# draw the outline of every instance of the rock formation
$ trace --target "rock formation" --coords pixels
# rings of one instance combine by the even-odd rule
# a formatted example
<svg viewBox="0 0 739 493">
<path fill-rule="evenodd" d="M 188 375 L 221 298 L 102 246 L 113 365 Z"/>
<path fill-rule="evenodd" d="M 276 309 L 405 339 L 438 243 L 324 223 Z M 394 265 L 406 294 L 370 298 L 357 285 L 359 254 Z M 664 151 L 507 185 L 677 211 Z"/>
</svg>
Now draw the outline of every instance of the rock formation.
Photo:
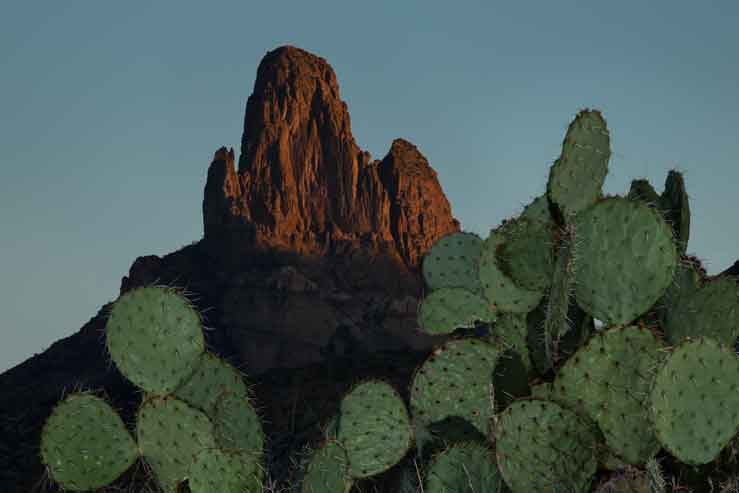
<svg viewBox="0 0 739 493">
<path fill-rule="evenodd" d="M 285 46 L 269 52 L 260 63 L 253 91 L 247 102 L 238 171 L 233 149 L 218 149 L 208 169 L 203 202 L 204 238 L 163 257 L 153 255 L 138 257 L 121 283 L 120 294 L 138 286 L 154 283 L 183 286 L 206 320 L 206 340 L 211 348 L 248 373 L 262 407 L 268 434 L 297 437 L 300 429 L 315 431 L 318 418 L 326 417 L 355 379 L 373 376 L 397 382 L 401 392 L 414 367 L 443 336 L 428 336 L 417 331 L 416 311 L 423 289 L 419 263 L 435 240 L 460 228 L 433 170 L 415 145 L 396 138 L 384 159 L 372 161 L 354 142 L 346 104 L 340 98 L 335 73 L 325 60 L 295 47 Z M 104 331 L 109 302 L 77 333 L 54 344 L 46 351 L 0 375 L 0 492 L 31 491 L 42 476 L 38 447 L 41 425 L 64 392 L 74 388 L 103 389 L 130 424 L 139 397 L 106 358 Z"/>
</svg>

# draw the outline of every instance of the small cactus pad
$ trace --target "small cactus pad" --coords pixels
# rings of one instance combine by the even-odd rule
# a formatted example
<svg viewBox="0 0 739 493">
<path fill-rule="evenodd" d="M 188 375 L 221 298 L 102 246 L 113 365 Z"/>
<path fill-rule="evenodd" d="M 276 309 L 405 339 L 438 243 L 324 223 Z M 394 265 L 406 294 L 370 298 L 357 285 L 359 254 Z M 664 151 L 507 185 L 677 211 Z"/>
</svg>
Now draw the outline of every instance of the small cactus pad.
<svg viewBox="0 0 739 493">
<path fill-rule="evenodd" d="M 497 250 L 497 264 L 502 271 L 520 287 L 533 291 L 541 292 L 546 290 L 551 283 L 554 266 L 554 238 L 550 223 L 533 220 L 518 219 L 508 223 L 505 232 L 505 240 Z"/>
<path fill-rule="evenodd" d="M 93 490 L 110 484 L 120 476 L 134 463 L 138 456 L 136 444 L 120 417 L 103 399 L 90 394 L 80 393 L 69 395 L 55 407 L 44 426 L 41 437 L 41 460 L 47 467 L 53 479 L 65 489 L 80 491 Z"/>
<path fill-rule="evenodd" d="M 498 471 L 494 453 L 482 445 L 474 442 L 457 443 L 436 455 L 431 462 L 424 480 L 425 486 L 423 490 L 426 493 L 496 493 L 504 491 L 504 482 Z"/>
<path fill-rule="evenodd" d="M 463 288 L 439 288 L 425 297 L 419 307 L 418 321 L 422 329 L 429 334 L 450 334 L 460 327 L 474 327 L 474 321 L 493 322 L 496 317 L 496 312 L 483 297 L 476 293 Z"/>
<path fill-rule="evenodd" d="M 322 446 L 313 452 L 309 462 L 304 465 L 304 473 L 301 480 L 300 493 L 349 493 L 354 482 L 348 475 L 348 462 L 346 453 L 337 440 L 327 440 Z"/>
<path fill-rule="evenodd" d="M 648 205 L 656 207 L 659 205 L 660 197 L 647 179 L 638 179 L 636 180 L 632 180 L 629 192 L 627 198 L 631 200 L 640 200 Z"/>
<path fill-rule="evenodd" d="M 575 273 L 575 296 L 578 303 L 583 309 L 607 325 L 626 325 L 650 309 L 663 294 L 671 282 L 678 262 L 678 257 L 670 228 L 656 211 L 643 203 L 619 197 L 610 197 L 601 200 L 575 217 L 574 269 Z"/>
<path fill-rule="evenodd" d="M 190 305 L 187 299 L 173 289 L 152 286 L 133 289 L 120 296 L 114 304 L 106 325 L 107 347 L 114 362 L 123 375 L 134 384 L 149 393 L 162 395 L 173 392 L 192 372 L 204 350 L 204 338 L 199 314 Z"/>
<path fill-rule="evenodd" d="M 579 112 L 569 126 L 562 145 L 562 153 L 550 169 L 548 184 L 548 199 L 557 206 L 564 217 L 575 214 L 592 204 L 600 197 L 603 184 L 608 171 L 608 161 L 611 155 L 610 138 L 605 119 L 598 110 L 584 110 Z"/>
<path fill-rule="evenodd" d="M 663 317 L 664 329 L 667 340 L 675 346 L 686 337 L 708 336 L 724 345 L 732 345 L 735 339 L 739 334 L 739 284 L 732 276 L 719 276 L 707 279 L 700 288 L 690 291 L 690 285 L 691 281 L 690 274 L 696 274 L 691 270 L 684 275 L 689 279 L 682 278 L 685 286 L 678 295 L 671 297 L 666 297 L 668 304 Z"/>
<path fill-rule="evenodd" d="M 491 328 L 491 334 L 483 339 L 488 342 L 507 350 L 513 350 L 519 355 L 527 373 L 533 371 L 530 353 L 527 341 L 527 336 L 528 328 L 526 314 L 506 312 L 501 312 Z"/>
<path fill-rule="evenodd" d="M 347 453 L 348 461 L 348 475 L 353 478 L 363 478 L 381 473 L 398 463 L 412 446 L 412 425 L 402 398 L 393 387 L 383 381 L 367 381 L 357 385 L 346 394 L 341 401 L 338 433 L 337 438 Z"/>
<path fill-rule="evenodd" d="M 522 399 L 511 404 L 499 416 L 495 433 L 496 452 L 500 472 L 513 493 L 563 491 L 576 493 L 588 491 L 597 467 L 596 449 L 597 430 L 573 412 L 554 402 L 535 399 Z"/>
<path fill-rule="evenodd" d="M 634 465 L 641 464 L 661 448 L 649 418 L 649 408 L 646 398 L 652 385 L 654 369 L 662 358 L 663 345 L 650 330 L 634 326 L 611 328 L 594 334 L 582 348 L 570 358 L 558 372 L 554 381 L 554 400 L 564 404 L 570 404 L 572 409 L 581 404 L 586 414 L 597 423 L 604 435 L 609 448 L 627 462 Z"/>
<path fill-rule="evenodd" d="M 212 417 L 218 399 L 224 391 L 232 392 L 247 398 L 248 390 L 240 372 L 231 365 L 211 352 L 203 352 L 195 370 L 175 391 L 175 396 Z"/>
<path fill-rule="evenodd" d="M 265 437 L 260 419 L 256 411 L 244 394 L 225 391 L 217 401 L 212 418 L 214 423 L 216 442 L 222 448 L 245 450 L 256 457 L 261 458 L 263 452 Z"/>
<path fill-rule="evenodd" d="M 264 489 L 262 484 L 263 472 L 260 465 L 256 462 L 253 456 L 242 451 L 224 450 L 217 448 L 207 448 L 196 453 L 189 472 L 188 483 L 191 493 L 263 493 Z"/>
<path fill-rule="evenodd" d="M 687 339 L 674 348 L 657 374 L 650 396 L 650 403 L 657 436 L 660 441 L 671 454 L 684 463 L 694 465 L 702 465 L 714 460 L 736 434 L 739 423 L 739 360 L 734 351 L 706 336 L 693 339 Z"/>
<path fill-rule="evenodd" d="M 660 206 L 664 213 L 667 220 L 671 225 L 678 243 L 678 248 L 681 253 L 685 253 L 688 244 L 690 232 L 690 214 L 689 199 L 686 189 L 682 173 L 675 170 L 670 170 L 666 179 L 664 190 L 660 198 Z"/>
<path fill-rule="evenodd" d="M 472 291 L 479 291 L 479 281 L 477 273 L 477 266 L 482 244 L 482 239 L 474 233 L 456 232 L 447 235 L 437 240 L 424 257 L 422 264 L 422 270 L 423 276 L 430 290 L 434 290 L 444 287 L 462 287 Z"/>
<path fill-rule="evenodd" d="M 522 219 L 526 219 L 544 222 L 545 223 L 552 222 L 553 219 L 549 209 L 549 202 L 546 193 L 539 196 L 532 200 L 532 202 L 527 205 L 521 213 L 519 217 Z"/>
<path fill-rule="evenodd" d="M 476 339 L 451 340 L 435 350 L 415 372 L 410 393 L 410 404 L 412 413 L 422 424 L 431 424 L 452 416 L 459 416 L 472 424 L 486 437 L 489 432 L 489 423 L 494 413 L 494 402 L 492 388 L 495 368 L 503 349 Z"/>
<path fill-rule="evenodd" d="M 203 449 L 216 447 L 213 424 L 204 413 L 173 397 L 163 397 L 153 396 L 146 399 L 139 408 L 137 415 L 137 437 L 140 451 L 146 461 L 151 467 L 161 487 L 172 490 L 178 483 L 187 479 L 195 455 Z"/>
<path fill-rule="evenodd" d="M 504 222 L 501 226 L 491 231 L 489 237 L 483 242 L 482 251 L 480 255 L 478 270 L 483 293 L 486 298 L 497 310 L 521 313 L 526 313 L 535 308 L 543 297 L 543 292 L 530 290 L 520 287 L 502 271 L 497 258 L 497 250 L 506 240 L 506 232 L 509 224 Z"/>
</svg>

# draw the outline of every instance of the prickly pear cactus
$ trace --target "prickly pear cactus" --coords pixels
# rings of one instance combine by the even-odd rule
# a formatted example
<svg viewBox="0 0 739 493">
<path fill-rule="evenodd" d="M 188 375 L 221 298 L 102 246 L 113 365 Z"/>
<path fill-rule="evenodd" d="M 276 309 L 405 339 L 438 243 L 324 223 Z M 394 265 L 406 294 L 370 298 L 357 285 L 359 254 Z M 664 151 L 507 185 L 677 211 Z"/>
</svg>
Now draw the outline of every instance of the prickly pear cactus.
<svg viewBox="0 0 739 493">
<path fill-rule="evenodd" d="M 43 464 L 47 467 L 53 479 L 66 489 L 77 491 L 86 491 L 103 487 L 111 483 L 124 473 L 138 458 L 139 452 L 135 442 L 119 416 L 102 398 L 86 393 L 70 394 L 57 405 L 43 427 L 41 438 L 41 455 Z"/>
</svg>

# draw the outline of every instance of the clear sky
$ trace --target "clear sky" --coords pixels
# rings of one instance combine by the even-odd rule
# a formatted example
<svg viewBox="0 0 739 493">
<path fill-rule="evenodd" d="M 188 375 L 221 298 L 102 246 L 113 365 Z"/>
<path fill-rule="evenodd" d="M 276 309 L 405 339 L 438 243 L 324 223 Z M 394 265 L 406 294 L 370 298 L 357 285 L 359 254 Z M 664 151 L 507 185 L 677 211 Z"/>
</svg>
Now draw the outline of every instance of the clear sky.
<svg viewBox="0 0 739 493">
<path fill-rule="evenodd" d="M 0 225 L 0 373 L 45 349 L 56 340 L 74 333 L 119 293 L 120 282 L 137 256 L 170 253 L 202 237 L 202 196 L 209 161 L 220 146 L 232 146 L 238 152 L 246 99 L 252 90 L 258 64 L 265 52 L 289 43 L 326 58 L 334 66 L 358 145 L 380 159 L 397 136 L 415 143 L 435 169 L 463 229 L 483 236 L 545 189 L 549 165 L 558 155 L 566 127 L 580 107 L 600 108 L 610 125 L 613 154 L 604 191 L 625 194 L 632 179 L 647 177 L 660 193 L 669 168 L 684 171 L 692 209 L 692 236 L 687 250 L 705 260 L 710 274 L 721 272 L 739 258 L 739 229 L 734 205 L 739 178 L 739 1 L 588 1 L 437 1 L 307 2 L 81 1 L 64 2 L 6 2 L 0 16 Z"/>
</svg>

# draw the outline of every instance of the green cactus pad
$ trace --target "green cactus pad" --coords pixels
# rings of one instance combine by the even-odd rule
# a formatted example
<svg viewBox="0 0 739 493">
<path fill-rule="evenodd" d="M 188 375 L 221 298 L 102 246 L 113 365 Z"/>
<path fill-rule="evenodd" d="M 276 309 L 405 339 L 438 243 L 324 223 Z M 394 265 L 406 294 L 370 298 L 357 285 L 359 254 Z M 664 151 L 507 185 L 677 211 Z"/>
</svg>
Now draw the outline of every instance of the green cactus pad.
<svg viewBox="0 0 739 493">
<path fill-rule="evenodd" d="M 607 446 L 617 455 L 628 463 L 635 465 L 641 464 L 658 451 L 660 446 L 651 423 L 647 398 L 653 380 L 654 368 L 658 366 L 663 356 L 663 345 L 650 330 L 634 326 L 610 328 L 594 334 L 583 347 L 570 357 L 558 372 L 554 381 L 554 400 L 574 409 L 581 405 L 588 417 L 596 422 L 604 434 Z"/>
<path fill-rule="evenodd" d="M 477 293 L 480 289 L 477 269 L 482 243 L 482 239 L 474 233 L 456 232 L 447 235 L 437 240 L 424 257 L 422 264 L 422 273 L 428 287 L 433 290 L 445 287 L 461 287 Z"/>
<path fill-rule="evenodd" d="M 190 305 L 187 299 L 172 289 L 151 286 L 132 289 L 121 296 L 114 304 L 106 325 L 107 348 L 117 367 L 126 378 L 149 394 L 170 394 L 191 374 L 204 350 L 204 339 L 199 314 Z"/>
<path fill-rule="evenodd" d="M 495 433 L 496 452 L 500 471 L 505 481 L 514 493 L 525 492 L 564 491 L 578 493 L 588 491 L 597 467 L 596 452 L 596 431 L 587 421 L 582 419 L 575 413 L 554 402 L 535 399 L 522 399 L 511 404 L 499 416 Z"/>
<path fill-rule="evenodd" d="M 601 200 L 575 217 L 574 269 L 575 273 L 575 296 L 578 303 L 583 309 L 607 325 L 626 325 L 650 309 L 663 294 L 671 282 L 678 262 L 678 257 L 670 228 L 656 211 L 643 203 L 619 197 L 610 197 Z"/>
<path fill-rule="evenodd" d="M 175 396 L 212 417 L 218 398 L 226 391 L 232 392 L 248 398 L 248 390 L 240 372 L 231 365 L 211 352 L 203 352 L 194 372 L 176 389 Z"/>
<path fill-rule="evenodd" d="M 593 204 L 601 195 L 601 189 L 608 171 L 608 161 L 611 154 L 609 133 L 606 122 L 599 111 L 587 109 L 579 112 L 568 128 L 562 147 L 562 152 L 551 168 L 547 187 L 549 200 L 556 205 L 564 216 L 575 214 Z"/>
<path fill-rule="evenodd" d="M 520 287 L 531 291 L 544 292 L 551 284 L 554 267 L 554 253 L 553 248 L 555 240 L 551 228 L 551 223 L 524 219 L 516 219 L 506 224 L 504 232 L 505 240 L 497 249 L 496 254 L 497 265 L 504 274 L 511 279 Z"/>
<path fill-rule="evenodd" d="M 475 339 L 451 340 L 435 350 L 415 372 L 412 381 L 410 400 L 412 415 L 423 424 L 430 424 L 451 416 L 458 416 L 470 422 L 486 437 L 489 433 L 489 423 L 494 413 L 494 403 L 492 389 L 495 367 L 504 349 Z"/>
<path fill-rule="evenodd" d="M 422 329 L 429 334 L 450 334 L 460 327 L 474 327 L 474 321 L 493 322 L 496 318 L 496 312 L 489 304 L 486 299 L 475 293 L 463 288 L 439 288 L 424 298 L 419 307 L 418 321 Z"/>
<path fill-rule="evenodd" d="M 204 413 L 171 396 L 165 397 L 153 396 L 146 399 L 141 405 L 137 413 L 137 438 L 140 452 L 151 467 L 161 487 L 166 490 L 173 490 L 181 482 L 188 478 L 190 468 L 197 453 L 206 448 L 216 448 L 213 423 Z"/>
<path fill-rule="evenodd" d="M 568 333 L 571 328 L 567 319 L 570 303 L 573 279 L 573 258 L 572 227 L 568 224 L 559 234 L 556 263 L 554 267 L 549 295 L 546 299 L 546 308 L 544 324 L 544 355 L 547 368 L 555 366 L 559 359 L 559 344 L 562 337 Z"/>
<path fill-rule="evenodd" d="M 44 424 L 41 436 L 41 455 L 42 463 L 47 466 L 51 477 L 65 489 L 76 491 L 93 490 L 110 484 L 120 476 L 136 461 L 138 454 L 136 444 L 120 417 L 111 406 L 102 399 L 91 394 L 80 393 L 69 395 L 56 406 Z"/>
<path fill-rule="evenodd" d="M 497 258 L 497 250 L 505 242 L 508 223 L 504 222 L 501 226 L 491 231 L 489 236 L 483 243 L 482 249 L 479 260 L 478 270 L 483 293 L 487 300 L 498 310 L 519 313 L 526 313 L 534 309 L 543 297 L 543 292 L 530 290 L 520 287 L 501 270 Z"/>
<path fill-rule="evenodd" d="M 303 471 L 300 483 L 300 493 L 349 493 L 354 482 L 348 475 L 348 461 L 346 453 L 337 440 L 326 440 L 321 447 L 314 451 L 307 462 L 303 464 Z"/>
<path fill-rule="evenodd" d="M 668 341 L 674 345 L 679 343 L 686 337 L 708 336 L 725 345 L 733 345 L 734 340 L 739 334 L 739 284 L 732 276 L 718 276 L 707 279 L 700 288 L 691 291 L 690 286 L 695 277 L 691 278 L 691 274 L 695 275 L 695 271 L 689 270 L 686 274 L 681 286 L 683 287 L 678 294 L 666 298 L 668 305 L 664 311 L 663 322 L 665 335 Z"/>
<path fill-rule="evenodd" d="M 553 396 L 555 395 L 553 388 L 553 384 L 550 382 L 543 381 L 537 383 L 530 386 L 531 393 L 531 397 L 543 400 L 553 400 Z"/>
<path fill-rule="evenodd" d="M 496 493 L 504 491 L 504 482 L 498 471 L 495 456 L 488 448 L 473 442 L 456 444 L 436 455 L 428 466 L 427 473 L 424 479 L 424 493 Z"/>
<path fill-rule="evenodd" d="M 629 192 L 627 198 L 631 200 L 639 200 L 653 207 L 658 207 L 660 203 L 660 197 L 647 179 L 638 179 L 636 180 L 632 180 Z"/>
<path fill-rule="evenodd" d="M 348 459 L 348 475 L 353 478 L 362 478 L 378 474 L 385 471 L 399 462 L 412 446 L 412 425 L 402 398 L 392 386 L 382 381 L 367 381 L 357 385 L 343 397 L 341 403 L 337 438 L 346 452 Z"/>
<path fill-rule="evenodd" d="M 566 359 L 576 351 L 588 338 L 594 330 L 593 318 L 578 306 L 571 296 L 568 309 L 567 320 L 571 327 L 560 340 L 558 344 L 558 355 L 560 360 Z M 526 339 L 529 349 L 529 354 L 534 368 L 539 374 L 544 375 L 552 368 L 551 363 L 546 357 L 544 344 L 545 340 L 546 300 L 544 301 L 526 316 L 528 330 Z"/>
<path fill-rule="evenodd" d="M 528 328 L 526 314 L 519 313 L 501 312 L 492 327 L 490 336 L 483 339 L 488 342 L 507 350 L 515 351 L 519 355 L 527 373 L 533 371 L 529 348 L 527 342 L 527 336 Z"/>
<path fill-rule="evenodd" d="M 650 396 L 650 404 L 657 437 L 669 452 L 683 463 L 694 465 L 702 465 L 714 460 L 736 434 L 739 423 L 739 360 L 733 350 L 706 336 L 695 339 L 687 339 L 674 348 L 657 374 Z"/>
<path fill-rule="evenodd" d="M 532 202 L 527 205 L 519 216 L 519 218 L 533 220 L 548 223 L 553 221 L 549 208 L 549 202 L 546 193 L 535 198 Z"/>
<path fill-rule="evenodd" d="M 665 187 L 660 199 L 660 207 L 664 212 L 666 219 L 673 229 L 674 235 L 677 240 L 680 253 L 685 253 L 688 244 L 690 232 L 690 214 L 689 199 L 682 174 L 675 170 L 670 170 L 665 182 Z"/>
<path fill-rule="evenodd" d="M 263 493 L 263 471 L 253 456 L 242 451 L 224 450 L 217 448 L 207 448 L 196 453 L 190 469 L 188 483 L 191 493 Z"/>
<path fill-rule="evenodd" d="M 261 421 L 257 412 L 244 394 L 225 391 L 217 401 L 212 417 L 215 428 L 216 443 L 223 448 L 245 450 L 260 460 L 263 453 L 265 438 Z"/>
</svg>

